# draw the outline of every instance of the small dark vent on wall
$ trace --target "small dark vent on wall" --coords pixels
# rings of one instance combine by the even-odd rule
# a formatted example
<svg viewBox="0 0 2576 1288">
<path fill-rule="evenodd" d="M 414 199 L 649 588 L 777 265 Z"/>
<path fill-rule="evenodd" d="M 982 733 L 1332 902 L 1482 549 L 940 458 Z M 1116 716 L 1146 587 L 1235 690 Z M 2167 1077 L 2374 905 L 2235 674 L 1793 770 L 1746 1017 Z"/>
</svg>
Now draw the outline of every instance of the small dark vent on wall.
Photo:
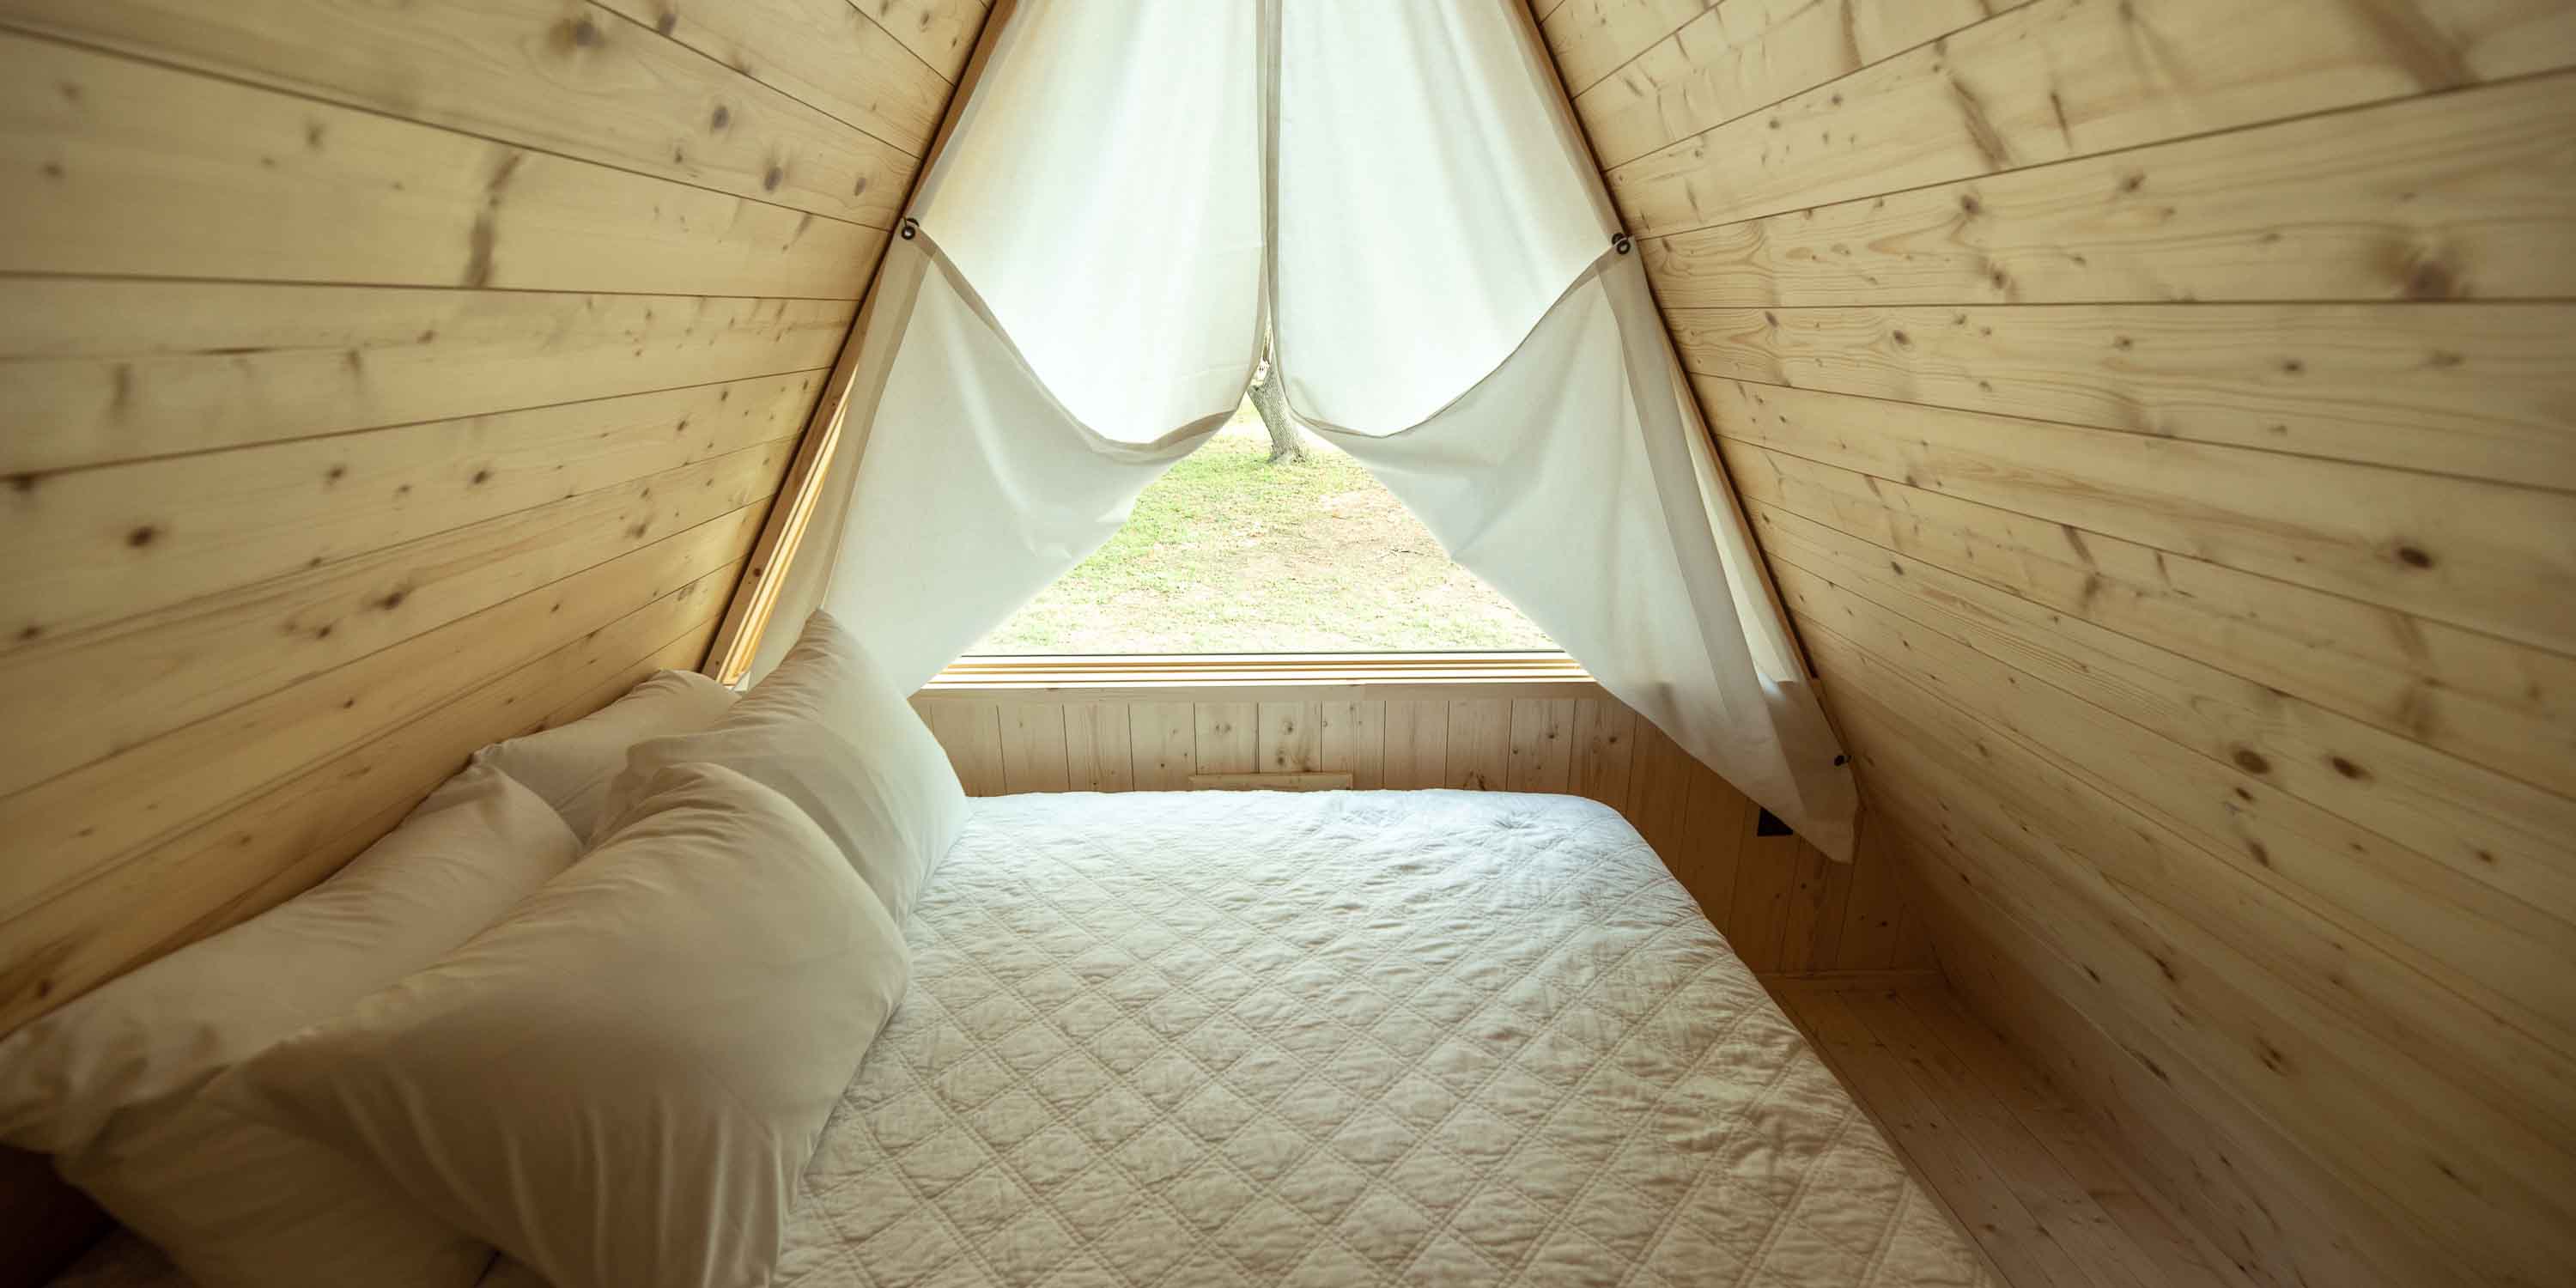
<svg viewBox="0 0 2576 1288">
<path fill-rule="evenodd" d="M 1792 835 L 1793 830 L 1765 807 L 1759 811 L 1755 833 L 1757 837 L 1783 836 Z"/>
</svg>

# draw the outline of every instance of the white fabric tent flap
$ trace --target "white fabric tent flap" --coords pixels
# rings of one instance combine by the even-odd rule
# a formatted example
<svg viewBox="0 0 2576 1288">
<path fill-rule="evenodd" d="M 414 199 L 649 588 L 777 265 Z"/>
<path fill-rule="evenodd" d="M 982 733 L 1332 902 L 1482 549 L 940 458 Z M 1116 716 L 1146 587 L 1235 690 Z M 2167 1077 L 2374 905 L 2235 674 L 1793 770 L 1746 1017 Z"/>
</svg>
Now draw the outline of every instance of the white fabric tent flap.
<svg viewBox="0 0 2576 1288">
<path fill-rule="evenodd" d="M 1509 598 L 1610 690 L 1828 854 L 1849 858 L 1855 797 L 1837 745 L 1802 671 L 1633 253 L 1615 248 L 1606 198 L 1517 0 L 1270 0 L 1264 6 L 1023 0 L 913 208 L 919 234 L 895 243 L 874 291 L 837 453 L 754 670 L 765 673 L 809 608 L 824 604 L 861 633 L 898 682 L 921 683 L 1116 532 L 1145 484 L 1205 438 L 1243 396 L 1267 320 L 1292 409 L 1381 478 L 1460 562 Z"/>
</svg>

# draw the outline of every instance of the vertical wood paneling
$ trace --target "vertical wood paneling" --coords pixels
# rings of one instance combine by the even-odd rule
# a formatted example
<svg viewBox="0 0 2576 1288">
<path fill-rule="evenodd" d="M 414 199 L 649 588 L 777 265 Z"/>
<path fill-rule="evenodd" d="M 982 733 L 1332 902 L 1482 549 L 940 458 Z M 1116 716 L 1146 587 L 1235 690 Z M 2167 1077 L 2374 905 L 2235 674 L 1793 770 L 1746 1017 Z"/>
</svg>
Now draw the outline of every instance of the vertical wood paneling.
<svg viewBox="0 0 2576 1288">
<path fill-rule="evenodd" d="M 1660 748 L 1667 783 L 1678 779 L 1678 815 L 1670 825 L 1679 831 L 1672 845 L 1681 857 L 1679 872 L 1715 925 L 1736 938 L 1739 918 L 1735 901 L 1745 855 L 1744 841 L 1753 809 L 1751 803 L 1716 774 L 1692 760 L 1667 738 Z M 1752 956 L 1745 959 L 1758 970 L 1774 969 L 1766 954 L 1759 965 Z M 1752 937 L 1768 940 L 1777 936 L 1768 930 Z"/>
<path fill-rule="evenodd" d="M 1446 703 L 1416 700 L 1388 701 L 1383 766 L 1384 786 L 1391 789 L 1437 788 L 1448 784 L 1448 712 Z"/>
<path fill-rule="evenodd" d="M 1507 789 L 1516 791 L 1561 792 L 1569 791 L 1573 742 L 1577 731 L 1574 700 L 1517 699 L 1511 703 Z"/>
<path fill-rule="evenodd" d="M 1746 798 L 1613 698 L 1309 699 L 1290 688 L 1256 702 L 984 699 L 949 693 L 915 699 L 972 792 L 1185 790 L 1193 773 L 1350 773 L 1354 789 L 1414 789 L 1476 784 L 1487 790 L 1573 792 L 1601 800 L 1626 816 L 1721 929 L 1765 972 L 1831 972 L 1888 968 L 1895 960 L 1902 905 L 1891 854 L 1865 825 L 1864 856 L 1857 866 L 1834 864 L 1795 839 L 1750 843 L 1754 807 Z"/>
<path fill-rule="evenodd" d="M 1635 715 L 1623 704 L 1610 699 L 1585 699 L 1577 702 L 1575 735 L 1569 766 L 1569 791 L 1618 807 L 1626 803 L 1633 758 Z"/>
<path fill-rule="evenodd" d="M 1464 790 L 1503 790 L 1507 786 L 1510 749 L 1511 702 L 1501 699 L 1452 701 L 1447 704 L 1446 762 L 1440 785 Z"/>
<path fill-rule="evenodd" d="M 1190 774 L 1200 772 L 1196 758 L 1196 713 L 1193 704 L 1139 702 L 1128 707 L 1134 786 L 1140 790 L 1186 790 Z"/>
<path fill-rule="evenodd" d="M 1385 702 L 1376 700 L 1320 703 L 1317 770 L 1351 772 L 1353 789 L 1368 790 L 1384 787 L 1385 721 Z"/>
<path fill-rule="evenodd" d="M 1000 704 L 928 702 L 915 699 L 915 705 L 936 738 L 949 753 L 965 791 L 971 796 L 1000 795 L 1007 791 L 1003 759 L 1002 710 Z"/>
<path fill-rule="evenodd" d="M 1067 709 L 1059 704 L 1007 703 L 999 708 L 1000 754 L 1003 789 L 1008 792 L 1062 792 L 1071 790 L 1071 776 Z"/>
<path fill-rule="evenodd" d="M 1196 772 L 1203 774 L 1250 773 L 1259 771 L 1259 705 L 1251 702 L 1212 702 L 1196 704 L 1194 711 Z"/>
<path fill-rule="evenodd" d="M 1323 704 L 1316 702 L 1266 702 L 1259 704 L 1257 752 L 1259 773 L 1299 773 L 1323 769 Z"/>
<path fill-rule="evenodd" d="M 1071 790 L 1112 792 L 1129 790 L 1136 786 L 1131 757 L 1132 727 L 1128 710 L 1118 705 L 1106 703 L 1082 703 L 1065 708 L 1065 728 L 1067 748 L 1067 778 Z"/>
</svg>

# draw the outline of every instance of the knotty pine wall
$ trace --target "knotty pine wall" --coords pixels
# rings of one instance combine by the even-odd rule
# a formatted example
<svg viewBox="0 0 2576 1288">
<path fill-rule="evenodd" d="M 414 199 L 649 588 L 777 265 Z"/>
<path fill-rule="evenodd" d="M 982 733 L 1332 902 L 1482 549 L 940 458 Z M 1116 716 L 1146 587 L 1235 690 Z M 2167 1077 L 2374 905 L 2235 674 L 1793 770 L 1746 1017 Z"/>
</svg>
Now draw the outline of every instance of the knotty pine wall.
<svg viewBox="0 0 2576 1288">
<path fill-rule="evenodd" d="M 1794 836 L 1756 836 L 1757 807 L 1624 705 L 1587 682 L 1538 691 L 1452 686 L 1448 696 L 1382 697 L 1352 686 L 1254 689 L 1198 694 L 1106 689 L 1029 698 L 951 691 L 927 691 L 913 700 L 972 794 L 1186 789 L 1193 774 L 1349 773 L 1355 789 L 1441 788 L 1569 793 L 1610 804 L 1636 826 L 1753 970 L 1780 975 L 1929 966 L 1928 928 L 1909 904 L 1898 864 L 1866 833 L 1854 864 L 1836 864 Z"/>
<path fill-rule="evenodd" d="M 1861 774 L 1864 794 L 1927 878 L 1938 955 L 1955 985 L 2062 1081 L 2253 1279 L 2278 1284 L 2561 1284 L 2576 1254 L 2576 419 L 2576 4 L 2551 0 L 1538 0 L 1535 8 Z"/>
<path fill-rule="evenodd" d="M 680 6 L 676 0 L 0 0 L 0 642 L 0 1031 L 128 967 L 262 909 L 327 873 L 384 830 L 478 745 L 594 710 L 653 669 L 699 663 L 986 13 L 979 0 L 791 0 Z"/>
</svg>

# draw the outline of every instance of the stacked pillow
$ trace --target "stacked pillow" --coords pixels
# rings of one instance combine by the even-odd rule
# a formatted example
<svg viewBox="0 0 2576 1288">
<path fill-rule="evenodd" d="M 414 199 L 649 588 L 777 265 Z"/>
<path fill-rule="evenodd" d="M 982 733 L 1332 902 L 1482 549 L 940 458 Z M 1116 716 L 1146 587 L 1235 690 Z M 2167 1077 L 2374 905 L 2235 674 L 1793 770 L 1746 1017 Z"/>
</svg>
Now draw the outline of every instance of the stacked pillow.
<svg viewBox="0 0 2576 1288">
<path fill-rule="evenodd" d="M 425 1212 L 379 1171 L 299 1136 L 238 1115 L 200 1093 L 231 1065 L 401 979 L 469 939 L 576 860 L 576 836 L 541 799 L 496 770 L 477 766 L 447 782 L 391 832 L 325 882 L 270 911 L 146 965 L 36 1020 L 0 1042 L 0 1140 L 54 1155 L 59 1172 L 164 1251 L 203 1288 L 324 1288 L 361 1283 L 400 1288 L 460 1288 L 476 1281 L 492 1257 L 490 1245 Z"/>
<path fill-rule="evenodd" d="M 635 805 L 608 821 L 604 843 L 493 927 L 435 965 L 247 1061 L 212 1093 L 252 1115 L 374 1163 L 438 1217 L 493 1241 L 559 1288 L 685 1288 L 763 1283 L 776 1260 L 791 1195 L 829 1114 L 906 985 L 909 963 L 892 917 L 813 821 L 778 794 L 718 765 L 666 767 L 634 787 Z"/>
<path fill-rule="evenodd" d="M 498 1246 L 563 1288 L 762 1283 L 776 1261 L 788 1199 L 828 1116 L 909 979 L 899 921 L 966 819 L 966 799 L 939 746 L 848 633 L 819 612 L 778 670 L 742 701 L 704 677 L 667 671 L 587 720 L 490 747 L 393 833 L 314 892 L 102 988 L 0 1043 L 0 1140 L 54 1152 L 62 1170 L 206 1285 L 458 1287 L 476 1280 Z"/>
<path fill-rule="evenodd" d="M 475 754 L 474 763 L 501 771 L 531 790 L 559 813 L 576 834 L 586 841 L 593 837 L 613 779 L 624 767 L 628 749 L 642 739 L 701 730 L 721 720 L 735 705 L 737 694 L 711 678 L 695 672 L 663 671 L 643 681 L 615 703 L 578 721 L 494 744 Z"/>
<path fill-rule="evenodd" d="M 929 872 L 963 829 L 969 802 L 945 752 L 900 692 L 845 629 L 827 613 L 817 611 L 780 665 L 709 728 L 638 741 L 627 754 L 626 770 L 607 791 L 606 813 L 613 817 L 629 809 L 660 769 L 685 762 L 724 765 L 782 794 L 814 819 L 898 919 L 907 915 Z"/>
</svg>

